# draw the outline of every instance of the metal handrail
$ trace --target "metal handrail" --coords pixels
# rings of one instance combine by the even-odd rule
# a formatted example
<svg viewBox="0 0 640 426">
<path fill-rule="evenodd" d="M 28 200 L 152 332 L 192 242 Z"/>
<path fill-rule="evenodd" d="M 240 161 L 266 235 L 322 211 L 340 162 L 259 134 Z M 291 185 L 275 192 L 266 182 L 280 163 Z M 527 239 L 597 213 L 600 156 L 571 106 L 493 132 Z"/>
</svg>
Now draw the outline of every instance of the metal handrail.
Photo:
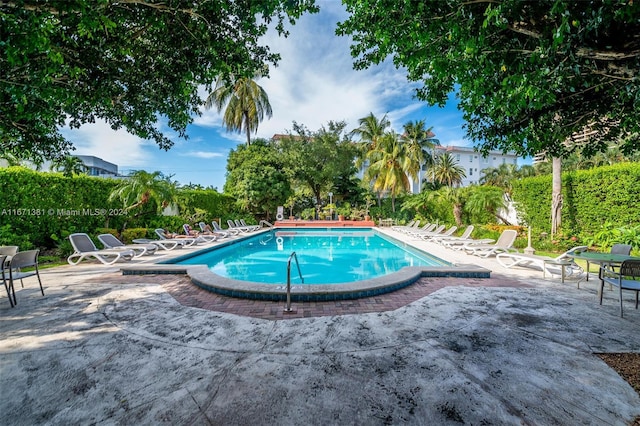
<svg viewBox="0 0 640 426">
<path fill-rule="evenodd" d="M 291 307 L 291 297 L 290 293 L 291 291 L 291 276 L 290 278 L 291 263 L 292 259 L 295 259 L 300 279 L 303 284 L 304 280 L 302 276 L 301 271 L 296 253 L 292 252 L 288 259 L 287 266 L 287 285 L 286 292 L 287 290 L 286 306 L 284 310 L 285 313 L 292 313 L 293 311 Z"/>
</svg>

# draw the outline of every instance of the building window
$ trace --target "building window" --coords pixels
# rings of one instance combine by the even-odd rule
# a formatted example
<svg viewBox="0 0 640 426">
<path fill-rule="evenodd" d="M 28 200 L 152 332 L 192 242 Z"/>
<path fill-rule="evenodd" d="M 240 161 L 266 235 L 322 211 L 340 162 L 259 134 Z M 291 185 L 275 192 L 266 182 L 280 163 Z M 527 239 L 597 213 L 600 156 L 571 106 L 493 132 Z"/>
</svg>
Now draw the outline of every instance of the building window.
<svg viewBox="0 0 640 426">
<path fill-rule="evenodd" d="M 473 169 L 469 169 L 469 176 L 473 176 Z"/>
<path fill-rule="evenodd" d="M 469 156 L 470 162 L 473 162 L 473 156 L 471 155 Z"/>
<path fill-rule="evenodd" d="M 460 154 L 457 154 L 456 157 L 456 159 L 459 163 L 460 159 Z"/>
<path fill-rule="evenodd" d="M 502 164 L 505 164 L 506 163 L 506 159 L 504 158 L 502 158 Z"/>
<path fill-rule="evenodd" d="M 487 157 L 483 157 L 483 162 L 484 164 L 488 164 L 489 162 L 489 158 Z"/>
</svg>

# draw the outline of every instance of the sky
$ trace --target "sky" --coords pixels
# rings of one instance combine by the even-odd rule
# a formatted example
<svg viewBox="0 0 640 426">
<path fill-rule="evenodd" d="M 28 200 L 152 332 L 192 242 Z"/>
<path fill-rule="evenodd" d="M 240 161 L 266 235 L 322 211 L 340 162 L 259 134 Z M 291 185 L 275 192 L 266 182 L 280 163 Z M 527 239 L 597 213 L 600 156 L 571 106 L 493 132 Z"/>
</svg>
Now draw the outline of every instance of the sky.
<svg viewBox="0 0 640 426">
<path fill-rule="evenodd" d="M 320 8 L 320 13 L 302 16 L 294 26 L 289 27 L 290 35 L 285 39 L 272 30 L 265 35 L 264 42 L 274 52 L 280 53 L 281 59 L 277 67 L 271 67 L 269 77 L 257 81 L 267 92 L 273 111 L 273 118 L 264 120 L 253 137 L 270 138 L 275 134 L 286 134 L 292 130 L 294 121 L 314 131 L 331 121 L 347 121 L 347 132 L 357 127 L 359 119 L 372 113 L 380 118 L 387 114 L 393 129 L 401 133 L 403 123 L 423 119 L 444 146 L 474 146 L 464 136 L 462 112 L 458 110 L 454 94 L 443 108 L 431 106 L 415 98 L 416 83 L 407 82 L 406 71 L 397 68 L 389 61 L 362 71 L 353 70 L 353 59 L 350 54 L 350 38 L 335 36 L 336 24 L 348 16 L 338 0 L 316 0 Z M 159 122 L 160 129 L 175 143 L 169 151 L 160 150 L 155 142 L 143 140 L 122 130 L 114 131 L 105 121 L 87 124 L 78 129 L 63 129 L 61 133 L 77 147 L 73 154 L 96 156 L 117 165 L 121 175 L 134 170 L 159 171 L 183 185 L 194 184 L 215 188 L 222 192 L 225 180 L 227 158 L 230 150 L 247 141 L 244 134 L 226 132 L 220 114 L 214 109 L 203 111 L 187 128 L 188 140 L 181 139 L 174 131 Z"/>
</svg>

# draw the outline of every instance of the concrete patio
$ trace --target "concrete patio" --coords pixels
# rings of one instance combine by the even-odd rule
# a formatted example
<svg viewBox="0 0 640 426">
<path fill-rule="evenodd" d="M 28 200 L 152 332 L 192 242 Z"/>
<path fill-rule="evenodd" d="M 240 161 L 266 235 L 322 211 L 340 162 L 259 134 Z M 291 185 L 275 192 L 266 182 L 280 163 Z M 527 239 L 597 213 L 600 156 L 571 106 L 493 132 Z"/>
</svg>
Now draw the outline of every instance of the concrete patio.
<svg viewBox="0 0 640 426">
<path fill-rule="evenodd" d="M 409 242 L 456 263 L 473 263 L 493 270 L 490 287 L 456 278 L 403 306 L 386 311 L 382 294 L 379 309 L 357 314 L 265 319 L 217 310 L 215 303 L 197 308 L 180 302 L 182 276 L 121 276 L 115 268 L 93 263 L 43 270 L 44 298 L 33 278 L 25 279 L 25 288 L 17 287 L 18 306 L 12 309 L 5 298 L 0 299 L 0 382 L 4 391 L 0 403 L 3 424 L 199 424 L 228 425 L 433 424 L 628 425 L 640 412 L 640 396 L 594 353 L 637 352 L 640 347 L 640 311 L 634 309 L 629 292 L 624 318 L 620 318 L 616 292 L 605 290 L 605 302 L 599 306 L 596 293 L 597 281 L 560 283 L 559 277 L 542 279 L 542 271 L 503 268 L 493 259 L 480 259 L 424 242 Z M 408 238 L 401 233 L 385 229 L 396 238 Z"/>
</svg>

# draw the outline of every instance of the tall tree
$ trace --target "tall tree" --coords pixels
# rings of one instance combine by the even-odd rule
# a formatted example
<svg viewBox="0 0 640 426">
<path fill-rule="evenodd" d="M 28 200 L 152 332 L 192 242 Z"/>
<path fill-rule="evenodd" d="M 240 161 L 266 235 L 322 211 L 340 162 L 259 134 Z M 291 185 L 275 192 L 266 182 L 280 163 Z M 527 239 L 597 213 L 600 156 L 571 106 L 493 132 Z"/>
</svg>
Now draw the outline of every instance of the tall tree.
<svg viewBox="0 0 640 426">
<path fill-rule="evenodd" d="M 330 122 L 313 133 L 303 125 L 293 122 L 294 132 L 278 142 L 283 154 L 283 159 L 286 163 L 288 172 L 293 180 L 299 185 L 309 189 L 318 202 L 321 202 L 323 193 L 337 186 L 337 182 L 354 175 L 356 171 L 353 160 L 355 156 L 354 148 L 348 136 L 344 134 L 346 122 Z"/>
<path fill-rule="evenodd" d="M 256 215 L 263 214 L 269 219 L 276 210 L 277 206 L 284 205 L 293 193 L 281 154 L 270 142 L 263 139 L 256 139 L 251 146 L 243 145 L 230 152 L 227 167 L 227 177 L 224 188 L 224 192 L 236 198 L 241 208 Z"/>
<path fill-rule="evenodd" d="M 215 90 L 207 97 L 204 107 L 208 109 L 214 106 L 220 113 L 224 108 L 223 123 L 229 131 L 246 132 L 247 145 L 251 145 L 251 132 L 257 132 L 259 124 L 265 117 L 272 118 L 272 108 L 266 91 L 251 78 L 241 77 L 230 81 L 221 76 L 216 83 Z"/>
<path fill-rule="evenodd" d="M 435 135 L 431 131 L 432 128 L 425 128 L 425 120 L 419 120 L 415 122 L 410 121 L 403 126 L 404 132 L 401 137 L 402 144 L 405 144 L 406 162 L 406 169 L 408 174 L 414 181 L 418 181 L 420 169 L 425 166 L 429 167 L 434 164 L 433 149 L 436 145 L 439 145 L 439 140 L 433 139 Z"/>
<path fill-rule="evenodd" d="M 351 135 L 355 135 L 360 137 L 360 140 L 357 144 L 360 156 L 358 160 L 357 166 L 360 167 L 370 151 L 375 150 L 379 142 L 379 140 L 385 133 L 391 124 L 386 114 L 380 119 L 379 119 L 371 112 L 368 116 L 358 119 L 359 127 L 351 131 Z"/>
<path fill-rule="evenodd" d="M 434 181 L 450 187 L 459 186 L 461 185 L 463 180 L 466 176 L 464 168 L 458 165 L 457 161 L 454 158 L 449 152 L 445 152 L 436 157 L 434 165 L 429 171 L 430 178 Z"/>
<path fill-rule="evenodd" d="M 407 174 L 406 145 L 402 144 L 398 135 L 395 132 L 391 131 L 385 133 L 378 141 L 375 149 L 369 151 L 367 158 L 369 159 L 369 166 L 365 174 L 366 179 L 373 182 L 373 191 L 388 192 L 391 197 L 392 203 L 392 209 L 395 213 L 395 200 L 398 194 L 410 190 L 410 183 Z"/>
<path fill-rule="evenodd" d="M 621 148 L 625 153 L 640 149 L 640 87 L 638 83 L 640 67 L 640 2 L 621 0 L 582 1 L 558 0 L 523 1 L 517 0 L 456 2 L 452 1 L 414 2 L 344 0 L 350 16 L 338 26 L 337 34 L 352 35 L 355 67 L 361 69 L 381 62 L 391 55 L 396 66 L 406 67 L 409 79 L 423 83 L 416 95 L 432 104 L 444 104 L 449 94 L 457 88 L 468 135 L 483 153 L 498 149 L 531 156 L 544 152 L 550 158 L 562 158 L 575 148 L 575 139 L 587 129 L 596 131 L 593 137 L 581 143 L 586 156 L 606 148 L 606 141 L 624 137 Z M 554 191 L 554 215 L 559 214 L 562 194 Z M 560 173 L 560 163 L 556 160 L 555 175 Z"/>
<path fill-rule="evenodd" d="M 530 155 L 545 151 L 554 156 L 566 154 L 565 140 L 590 125 L 602 136 L 590 139 L 585 149 L 592 152 L 604 149 L 606 140 L 615 140 L 617 135 L 632 135 L 624 141 L 623 149 L 636 150 L 640 141 L 640 124 L 637 113 L 640 106 L 640 85 L 637 80 L 640 69 L 640 2 L 624 0 L 593 1 L 553 0 L 523 1 L 517 0 L 455 2 L 451 1 L 414 2 L 344 0 L 350 17 L 338 25 L 337 33 L 353 37 L 352 51 L 356 68 L 362 69 L 392 56 L 395 64 L 407 68 L 410 79 L 424 84 L 417 91 L 418 97 L 432 104 L 443 104 L 455 87 L 459 88 L 460 106 L 465 113 L 468 134 L 486 151 L 498 148 Z M 545 134 L 553 120 L 558 123 L 554 138 L 539 138 L 539 134 Z"/>
<path fill-rule="evenodd" d="M 202 86 L 210 88 L 219 75 L 250 76 L 268 64 L 275 64 L 280 57 L 259 41 L 273 21 L 281 34 L 285 34 L 283 22 L 292 22 L 305 12 L 318 10 L 313 0 L 259 0 L 248 2 L 229 0 L 194 1 L 188 0 L 156 1 L 58 0 L 44 1 L 23 0 L 19 1 L 0 1 L 0 68 L 3 74 L 0 89 L 0 143 L 3 151 L 52 158 L 71 149 L 73 144 L 61 136 L 60 127 L 76 127 L 102 118 L 115 129 L 123 128 L 141 138 L 154 140 L 164 150 L 174 143 L 157 126 L 159 116 L 166 119 L 168 126 L 180 136 L 186 138 L 186 127 L 198 113 L 203 101 L 198 92 Z"/>
</svg>

